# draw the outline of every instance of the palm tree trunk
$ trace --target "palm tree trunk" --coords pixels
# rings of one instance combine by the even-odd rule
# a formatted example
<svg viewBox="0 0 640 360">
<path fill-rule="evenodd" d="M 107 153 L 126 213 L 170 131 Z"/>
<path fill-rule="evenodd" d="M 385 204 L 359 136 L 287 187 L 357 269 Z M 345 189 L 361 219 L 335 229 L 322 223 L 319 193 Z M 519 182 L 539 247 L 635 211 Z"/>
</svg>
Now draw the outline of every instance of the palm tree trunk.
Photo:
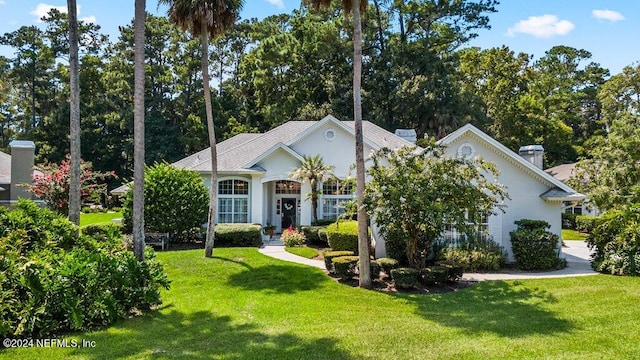
<svg viewBox="0 0 640 360">
<path fill-rule="evenodd" d="M 80 98 L 79 75 L 78 34 L 78 28 L 76 2 L 75 0 L 68 0 L 69 37 L 70 89 L 70 168 L 69 203 L 69 220 L 76 225 L 79 225 L 80 210 L 81 204 L 81 182 L 80 175 L 81 171 L 80 166 L 81 151 L 80 134 Z"/>
<path fill-rule="evenodd" d="M 212 168 L 211 173 L 210 198 L 205 247 L 205 257 L 212 257 L 215 238 L 215 226 L 217 214 L 217 157 L 215 133 L 212 108 L 211 96 L 209 82 L 208 59 L 208 33 L 205 22 L 202 22 L 201 39 L 201 46 L 202 58 L 201 60 L 205 101 L 206 114 L 211 156 L 211 164 Z"/>
<path fill-rule="evenodd" d="M 145 144 L 144 138 L 145 134 L 144 119 L 145 112 L 144 101 L 144 87 L 145 77 L 144 66 L 145 12 L 146 5 L 145 0 L 135 0 L 134 41 L 134 178 L 133 209 L 132 213 L 134 254 L 139 261 L 144 261 L 144 188 Z"/>
<path fill-rule="evenodd" d="M 359 267 L 359 286 L 367 289 L 372 287 L 370 268 L 368 228 L 366 210 L 364 206 L 365 173 L 362 122 L 361 91 L 362 55 L 362 36 L 360 12 L 360 0 L 352 0 L 352 7 L 354 27 L 353 41 L 354 45 L 353 69 L 354 73 L 353 78 L 354 114 L 356 173 L 357 199 L 358 235 Z"/>
</svg>

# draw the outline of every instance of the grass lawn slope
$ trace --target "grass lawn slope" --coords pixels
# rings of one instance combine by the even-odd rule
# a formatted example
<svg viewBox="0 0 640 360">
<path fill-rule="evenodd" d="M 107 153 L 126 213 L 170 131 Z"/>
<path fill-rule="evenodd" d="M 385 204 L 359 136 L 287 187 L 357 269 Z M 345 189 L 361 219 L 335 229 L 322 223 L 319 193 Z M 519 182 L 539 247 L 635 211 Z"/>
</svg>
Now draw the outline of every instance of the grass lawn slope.
<svg viewBox="0 0 640 360">
<path fill-rule="evenodd" d="M 392 294 L 363 290 L 342 285 L 329 278 L 320 270 L 265 257 L 253 249 L 224 248 L 215 250 L 213 259 L 204 258 L 202 250 L 160 252 L 158 257 L 165 265 L 172 283 L 171 290 L 163 292 L 164 307 L 154 313 L 120 322 L 106 330 L 76 334 L 72 338 L 95 341 L 96 348 L 35 348 L 0 350 L 0 358 L 25 359 L 113 359 L 117 358 L 140 359 L 507 359 L 533 358 L 564 359 L 614 359 L 636 358 L 640 352 L 640 309 L 637 305 L 640 297 L 640 279 L 600 275 L 596 276 L 541 280 L 484 282 L 460 291 L 434 295 Z"/>
</svg>

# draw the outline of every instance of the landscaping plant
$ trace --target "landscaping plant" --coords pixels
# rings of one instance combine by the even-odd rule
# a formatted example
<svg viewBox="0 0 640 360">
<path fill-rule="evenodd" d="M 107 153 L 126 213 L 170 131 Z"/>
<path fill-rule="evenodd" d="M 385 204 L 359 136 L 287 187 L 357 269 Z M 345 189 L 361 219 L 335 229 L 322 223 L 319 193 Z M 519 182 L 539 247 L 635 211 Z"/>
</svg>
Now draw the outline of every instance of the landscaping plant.
<svg viewBox="0 0 640 360">
<path fill-rule="evenodd" d="M 640 276 L 640 206 L 636 205 L 625 209 L 619 210 L 611 210 L 602 216 L 598 224 L 588 238 L 588 245 L 594 251 L 593 255 L 592 264 L 593 269 L 600 272 L 617 275 L 621 275 Z"/>
<path fill-rule="evenodd" d="M 304 244 L 305 237 L 303 233 L 296 229 L 291 226 L 289 228 L 284 230 L 281 235 L 281 240 L 284 245 L 288 247 L 300 246 Z"/>
<path fill-rule="evenodd" d="M 523 220 L 514 221 L 518 228 L 514 231 L 510 232 L 512 249 L 518 268 L 525 270 L 550 270 L 564 268 L 567 262 L 559 257 L 559 236 L 546 230 L 551 226 L 546 221 L 540 220 L 521 219 Z"/>
</svg>

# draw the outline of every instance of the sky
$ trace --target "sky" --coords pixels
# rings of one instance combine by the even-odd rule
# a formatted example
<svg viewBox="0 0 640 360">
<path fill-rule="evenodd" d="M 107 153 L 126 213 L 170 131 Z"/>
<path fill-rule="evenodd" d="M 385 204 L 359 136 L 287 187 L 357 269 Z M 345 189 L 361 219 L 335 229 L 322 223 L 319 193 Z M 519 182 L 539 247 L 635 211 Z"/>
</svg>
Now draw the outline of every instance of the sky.
<svg viewBox="0 0 640 360">
<path fill-rule="evenodd" d="M 636 65 L 640 59 L 640 46 L 633 39 L 640 31 L 640 1 L 634 0 L 501 0 L 496 12 L 490 15 L 491 29 L 478 31 L 479 36 L 466 45 L 484 48 L 499 47 L 505 45 L 515 52 L 525 52 L 537 59 L 554 46 L 564 45 L 586 50 L 592 53 L 592 60 L 615 74 L 621 72 L 624 66 Z M 134 17 L 134 0 L 77 0 L 79 10 L 78 19 L 93 22 L 101 26 L 104 33 L 109 34 L 112 41 L 117 39 L 119 26 L 128 25 Z M 66 0 L 31 1 L 27 0 L 0 0 L 0 34 L 14 31 L 25 25 L 44 26 L 38 19 L 52 7 L 57 7 L 66 13 Z M 263 18 L 272 14 L 289 13 L 300 6 L 301 0 L 246 0 L 241 18 Z M 157 15 L 166 15 L 166 7 L 159 7 L 156 0 L 147 0 L 147 11 Z M 9 48 L 0 46 L 0 55 L 11 56 L 13 51 Z"/>
</svg>

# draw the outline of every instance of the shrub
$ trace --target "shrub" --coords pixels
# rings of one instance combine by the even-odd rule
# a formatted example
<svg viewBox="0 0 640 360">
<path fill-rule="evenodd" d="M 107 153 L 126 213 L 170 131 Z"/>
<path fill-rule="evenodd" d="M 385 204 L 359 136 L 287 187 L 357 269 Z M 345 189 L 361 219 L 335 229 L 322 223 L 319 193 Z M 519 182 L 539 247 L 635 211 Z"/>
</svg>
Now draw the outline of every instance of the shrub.
<svg viewBox="0 0 640 360">
<path fill-rule="evenodd" d="M 485 271 L 495 271 L 500 269 L 506 262 L 506 254 L 502 246 L 489 237 L 481 236 L 477 234 L 454 243 L 450 243 L 445 241 L 438 242 L 438 251 L 436 258 L 440 260 L 450 261 L 462 266 L 463 270 L 468 272 Z"/>
<path fill-rule="evenodd" d="M 598 218 L 597 217 L 582 215 L 578 215 L 580 216 L 576 216 L 576 230 L 586 233 L 592 233 L 597 225 Z"/>
<path fill-rule="evenodd" d="M 326 226 L 334 223 L 337 221 L 334 219 L 319 219 L 317 220 L 312 222 L 312 226 Z"/>
<path fill-rule="evenodd" d="M 258 247 L 262 245 L 261 225 L 256 224 L 234 223 L 223 223 L 215 226 L 215 247 Z"/>
<path fill-rule="evenodd" d="M 370 275 L 372 280 L 378 279 L 380 275 L 381 268 L 377 260 L 371 260 L 370 263 Z M 359 262 L 358 265 L 359 267 Z"/>
<path fill-rule="evenodd" d="M 377 262 L 385 273 L 390 276 L 392 270 L 399 267 L 399 263 L 398 260 L 390 258 L 380 258 L 376 260 Z"/>
<path fill-rule="evenodd" d="M 599 272 L 617 275 L 621 275 L 640 276 L 640 206 L 637 205 L 627 209 L 610 211 L 601 217 L 592 233 L 587 240 L 590 248 L 594 250 L 592 264 L 593 269 Z"/>
<path fill-rule="evenodd" d="M 409 289 L 414 287 L 419 284 L 419 271 L 413 268 L 397 268 L 392 270 L 391 271 L 391 276 L 393 280 L 395 287 L 399 289 Z"/>
<path fill-rule="evenodd" d="M 423 283 L 426 285 L 444 284 L 447 280 L 449 276 L 449 272 L 447 267 L 439 266 L 430 266 L 423 269 L 420 273 L 420 277 Z"/>
<path fill-rule="evenodd" d="M 563 267 L 567 264 L 563 259 L 559 258 L 559 236 L 546 230 L 551 226 L 547 222 L 539 220 L 525 220 L 527 219 L 514 222 L 519 227 L 514 231 L 510 232 L 512 249 L 518 268 L 525 270 L 545 270 L 558 269 Z"/>
<path fill-rule="evenodd" d="M 334 272 L 337 276 L 343 279 L 347 279 L 353 277 L 356 273 L 356 269 L 358 262 L 358 256 L 341 256 L 335 257 L 332 260 Z"/>
<path fill-rule="evenodd" d="M 110 241 L 114 239 L 118 239 L 121 241 L 123 241 L 121 226 L 110 223 L 105 224 L 96 224 L 88 225 L 82 228 L 82 233 L 95 239 L 99 241 Z"/>
<path fill-rule="evenodd" d="M 576 230 L 576 219 L 578 215 L 569 213 L 562 213 L 562 227 L 563 229 L 567 229 Z"/>
<path fill-rule="evenodd" d="M 355 252 L 349 251 L 325 251 L 323 254 L 326 269 L 331 273 L 335 272 L 334 271 L 332 259 L 336 257 L 347 256 L 353 256 Z"/>
<path fill-rule="evenodd" d="M 452 261 L 443 260 L 443 261 L 437 261 L 435 265 L 446 268 L 448 271 L 448 276 L 446 280 L 454 282 L 459 280 L 462 278 L 464 270 L 463 266 Z"/>
<path fill-rule="evenodd" d="M 326 226 L 301 226 L 300 229 L 303 233 L 305 237 L 307 243 L 327 243 L 328 241 L 327 237 Z"/>
<path fill-rule="evenodd" d="M 88 230 L 102 238 L 98 240 L 85 234 L 75 237 L 76 227 L 67 220 L 46 209 L 41 209 L 32 202 L 21 200 L 12 212 L 0 207 L 0 300 L 0 337 L 43 337 L 71 331 L 84 331 L 107 325 L 160 303 L 160 287 L 169 288 L 169 282 L 163 271 L 162 265 L 154 260 L 155 254 L 151 248 L 146 249 L 144 262 L 139 262 L 130 251 L 125 250 L 121 235 L 109 228 Z"/>
<path fill-rule="evenodd" d="M 145 203 L 144 207 L 145 217 L 145 230 L 151 232 L 169 233 L 171 237 L 201 226 L 207 220 L 209 196 L 206 186 L 197 172 L 176 168 L 167 163 L 159 163 L 145 170 L 144 189 Z M 133 188 L 132 185 L 126 195 L 123 207 L 123 224 L 125 233 L 131 233 L 132 225 Z"/>
<path fill-rule="evenodd" d="M 357 221 L 348 220 L 350 221 L 341 221 L 338 223 L 333 223 L 327 227 L 327 231 L 328 241 L 331 248 L 336 251 L 353 251 L 356 255 L 358 252 L 358 230 Z"/>
<path fill-rule="evenodd" d="M 305 238 L 303 233 L 297 230 L 292 228 L 287 228 L 289 229 L 285 229 L 281 235 L 281 240 L 285 246 L 290 247 L 299 246 L 303 245 Z"/>
</svg>

